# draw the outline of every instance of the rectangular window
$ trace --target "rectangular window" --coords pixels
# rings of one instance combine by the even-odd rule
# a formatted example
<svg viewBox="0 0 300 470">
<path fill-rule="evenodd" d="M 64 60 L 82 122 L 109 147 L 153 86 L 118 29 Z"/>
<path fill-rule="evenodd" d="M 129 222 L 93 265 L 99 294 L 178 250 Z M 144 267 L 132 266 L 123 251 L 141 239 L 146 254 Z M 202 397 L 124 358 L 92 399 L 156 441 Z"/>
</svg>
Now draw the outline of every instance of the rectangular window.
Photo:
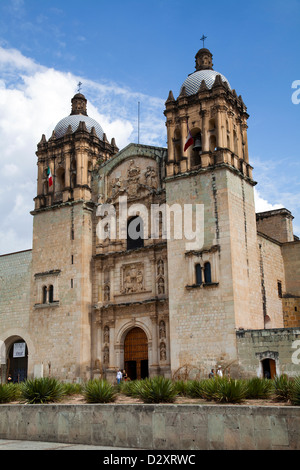
<svg viewBox="0 0 300 470">
<path fill-rule="evenodd" d="M 71 279 L 71 288 L 73 288 L 73 279 Z"/>
<path fill-rule="evenodd" d="M 281 281 L 277 281 L 278 293 L 279 298 L 282 298 L 282 283 Z"/>
</svg>

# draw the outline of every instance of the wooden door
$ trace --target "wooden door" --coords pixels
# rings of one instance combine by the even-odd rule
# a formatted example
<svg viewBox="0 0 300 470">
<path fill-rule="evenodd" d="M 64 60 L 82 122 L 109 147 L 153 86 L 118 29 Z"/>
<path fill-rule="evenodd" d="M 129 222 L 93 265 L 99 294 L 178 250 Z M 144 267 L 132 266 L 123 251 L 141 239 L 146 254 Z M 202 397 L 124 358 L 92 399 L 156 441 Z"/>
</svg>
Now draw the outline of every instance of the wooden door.
<svg viewBox="0 0 300 470">
<path fill-rule="evenodd" d="M 145 378 L 148 374 L 148 367 L 144 368 L 146 363 L 148 366 L 148 346 L 147 337 L 145 333 L 141 328 L 136 327 L 130 330 L 125 339 L 124 346 L 124 356 L 125 368 L 128 375 L 131 380 Z"/>
</svg>

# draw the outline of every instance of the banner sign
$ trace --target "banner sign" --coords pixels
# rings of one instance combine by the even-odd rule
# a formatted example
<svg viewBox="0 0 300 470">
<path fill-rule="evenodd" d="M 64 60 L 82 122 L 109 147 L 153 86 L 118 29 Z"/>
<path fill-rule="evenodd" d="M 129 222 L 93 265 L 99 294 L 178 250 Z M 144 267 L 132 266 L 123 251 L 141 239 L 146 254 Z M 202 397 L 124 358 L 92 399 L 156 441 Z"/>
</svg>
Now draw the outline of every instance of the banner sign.
<svg viewBox="0 0 300 470">
<path fill-rule="evenodd" d="M 13 353 L 13 358 L 24 357 L 25 357 L 25 349 L 26 343 L 24 342 L 22 343 L 16 343 L 14 344 Z"/>
</svg>

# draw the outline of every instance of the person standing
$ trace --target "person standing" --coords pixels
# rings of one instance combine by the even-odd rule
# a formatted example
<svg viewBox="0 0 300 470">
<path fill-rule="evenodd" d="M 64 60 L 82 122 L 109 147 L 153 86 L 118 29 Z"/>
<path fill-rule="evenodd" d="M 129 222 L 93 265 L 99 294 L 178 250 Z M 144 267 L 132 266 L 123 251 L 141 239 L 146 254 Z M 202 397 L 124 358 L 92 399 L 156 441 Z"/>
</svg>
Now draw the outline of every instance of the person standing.
<svg viewBox="0 0 300 470">
<path fill-rule="evenodd" d="M 122 379 L 122 374 L 121 370 L 118 370 L 116 378 L 117 378 L 117 384 L 121 384 L 120 383 Z"/>
</svg>

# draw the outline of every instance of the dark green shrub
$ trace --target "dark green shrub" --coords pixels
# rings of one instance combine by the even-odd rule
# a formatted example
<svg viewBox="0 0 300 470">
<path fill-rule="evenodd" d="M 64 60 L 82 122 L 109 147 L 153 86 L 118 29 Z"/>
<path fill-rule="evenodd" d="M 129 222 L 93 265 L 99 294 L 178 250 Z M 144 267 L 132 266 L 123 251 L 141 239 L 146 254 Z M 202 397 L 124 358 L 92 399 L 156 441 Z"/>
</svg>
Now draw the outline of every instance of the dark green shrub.
<svg viewBox="0 0 300 470">
<path fill-rule="evenodd" d="M 88 403 L 107 403 L 115 401 L 116 395 L 116 391 L 115 387 L 104 379 L 94 379 L 87 382 L 83 387 L 83 395 Z"/>
<path fill-rule="evenodd" d="M 273 387 L 272 386 L 272 382 L 268 379 L 261 378 L 257 377 L 247 380 L 246 383 L 247 389 L 246 394 L 246 398 L 253 399 L 265 399 L 270 397 L 271 396 Z"/>
<path fill-rule="evenodd" d="M 219 402 L 238 403 L 245 399 L 247 391 L 247 386 L 244 380 L 239 380 L 224 378 L 219 379 L 215 379 L 217 386 L 216 391 L 214 395 L 214 399 Z"/>
<path fill-rule="evenodd" d="M 59 401 L 65 394 L 64 388 L 63 384 L 54 378 L 46 377 L 44 378 L 35 379 L 31 380 L 27 380 L 21 384 L 21 398 L 25 400 L 27 403 L 34 404 L 39 404 Z"/>
<path fill-rule="evenodd" d="M 272 380 L 273 390 L 274 395 L 277 400 L 282 401 L 287 401 L 291 400 L 292 396 L 293 388 L 293 381 L 289 379 L 286 375 L 280 375 L 282 376 L 277 376 Z"/>
<path fill-rule="evenodd" d="M 139 397 L 139 390 L 143 381 L 144 380 L 136 380 L 130 381 L 132 380 L 128 380 L 126 381 L 122 381 L 119 385 L 119 389 L 118 387 L 119 392 L 127 396 L 134 397 Z"/>
<path fill-rule="evenodd" d="M 188 381 L 182 380 L 178 380 L 174 382 L 174 386 L 178 394 L 179 395 L 184 397 L 189 396 L 190 382 Z"/>
<path fill-rule="evenodd" d="M 6 403 L 14 401 L 16 398 L 16 386 L 15 388 L 14 384 L 0 384 L 0 403 Z"/>
<path fill-rule="evenodd" d="M 192 398 L 205 398 L 207 397 L 205 389 L 207 380 L 206 379 L 204 380 L 192 380 L 187 383 L 187 395 Z"/>
<path fill-rule="evenodd" d="M 69 396 L 82 393 L 83 388 L 82 384 L 78 383 L 72 383 L 66 382 L 68 383 L 63 383 L 63 387 L 64 389 L 65 395 Z"/>
<path fill-rule="evenodd" d="M 293 405 L 295 405 L 300 406 L 300 376 L 299 376 L 294 379 L 292 391 L 291 396 L 291 401 Z"/>
<path fill-rule="evenodd" d="M 138 393 L 139 397 L 146 403 L 170 403 L 174 402 L 178 394 L 178 393 L 174 384 L 170 379 L 165 378 L 162 376 L 156 376 L 158 377 L 148 378 L 140 382 Z"/>
</svg>

